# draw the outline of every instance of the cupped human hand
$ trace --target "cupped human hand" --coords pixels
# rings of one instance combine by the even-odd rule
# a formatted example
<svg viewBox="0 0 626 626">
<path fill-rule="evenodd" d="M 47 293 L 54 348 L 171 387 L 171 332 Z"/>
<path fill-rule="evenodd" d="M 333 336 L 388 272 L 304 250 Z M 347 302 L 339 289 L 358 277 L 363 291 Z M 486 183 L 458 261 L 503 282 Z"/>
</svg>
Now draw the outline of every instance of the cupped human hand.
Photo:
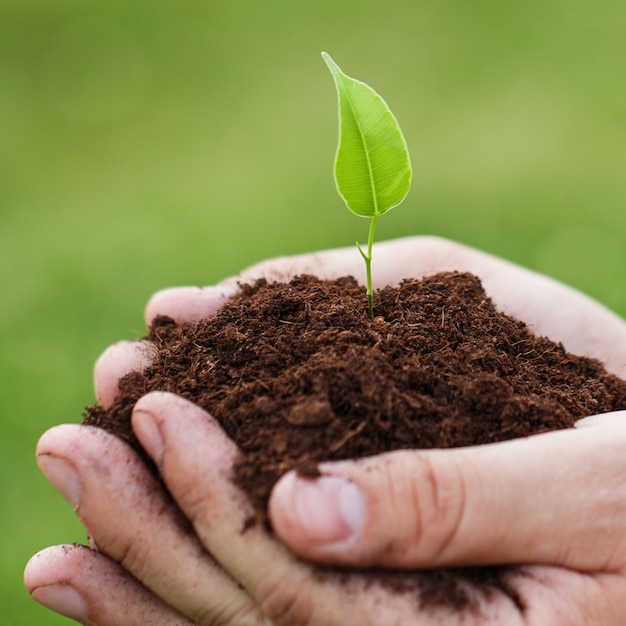
<svg viewBox="0 0 626 626">
<path fill-rule="evenodd" d="M 99 553 L 82 548 L 52 548 L 32 558 L 26 573 L 27 585 L 37 600 L 84 623 L 98 625 L 173 624 L 325 626 L 389 624 L 431 626 L 545 626 L 622 625 L 626 582 L 626 489 L 624 485 L 626 432 L 622 415 L 606 415 L 587 427 L 539 435 L 528 439 L 455 450 L 407 451 L 322 466 L 322 478 L 295 488 L 288 475 L 276 488 L 270 510 L 278 536 L 291 538 L 291 550 L 259 525 L 243 531 L 252 512 L 249 503 L 230 478 L 239 451 L 206 412 L 178 396 L 156 391 L 141 398 L 133 412 L 133 427 L 184 517 L 169 504 L 155 482 L 148 481 L 124 444 L 98 429 L 67 425 L 50 430 L 39 443 L 40 465 L 49 478 L 69 500 L 97 542 Z M 521 603 L 500 591 L 474 595 L 474 605 L 461 611 L 442 607 L 421 608 L 416 590 L 394 591 L 376 583 L 366 572 L 334 577 L 295 555 L 321 562 L 412 569 L 487 563 L 525 563 L 508 581 Z"/>
<path fill-rule="evenodd" d="M 325 477 L 316 484 L 288 475 L 276 486 L 269 508 L 276 533 L 292 551 L 312 560 L 339 564 L 413 568 L 457 564 L 514 562 L 535 563 L 515 583 L 528 608 L 523 617 L 507 599 L 497 595 L 481 607 L 480 624 L 619 624 L 625 610 L 622 544 L 625 494 L 619 489 L 619 449 L 625 438 L 619 420 L 600 419 L 593 429 L 552 433 L 519 441 L 454 451 L 406 452 L 324 466 Z M 415 603 L 379 589 L 376 608 L 356 591 L 318 580 L 304 564 L 259 529 L 240 534 L 234 521 L 245 515 L 245 500 L 226 479 L 236 451 L 206 415 L 177 425 L 180 415 L 200 411 L 176 398 L 160 394 L 143 398 L 144 410 L 134 423 L 147 450 L 152 446 L 147 423 L 157 423 L 151 439 L 165 441 L 156 458 L 166 484 L 195 530 L 191 533 L 167 504 L 167 498 L 128 449 L 105 433 L 74 425 L 51 430 L 40 442 L 42 468 L 74 505 L 102 554 L 54 548 L 37 555 L 28 566 L 25 579 L 35 598 L 53 607 L 56 588 L 79 590 L 83 615 L 88 614 L 92 624 L 145 623 L 128 621 L 114 608 L 102 608 L 111 581 L 132 573 L 137 583 L 124 585 L 124 597 L 138 612 L 152 610 L 162 618 L 149 623 L 245 624 L 249 623 L 322 624 L 380 623 L 381 614 L 392 623 L 455 624 L 449 614 L 417 613 Z M 610 370 L 623 375 L 626 329 L 621 319 L 583 295 L 549 279 L 461 245 L 433 238 L 411 238 L 376 245 L 379 285 L 445 270 L 471 271 L 479 276 L 497 305 L 573 351 L 602 359 Z M 236 282 L 262 276 L 283 280 L 301 272 L 330 277 L 351 273 L 361 279 L 360 258 L 350 248 L 265 262 L 216 287 L 167 290 L 154 296 L 146 310 L 147 321 L 162 313 L 180 321 L 193 321 L 213 313 L 236 289 Z M 96 391 L 103 405 L 113 400 L 120 375 L 150 362 L 151 345 L 131 342 L 107 350 L 96 366 Z M 339 498 L 339 508 L 326 508 L 327 516 L 304 515 L 319 498 Z M 217 455 L 207 468 L 192 454 L 193 463 L 180 451 L 190 445 Z M 97 458 L 119 454 L 118 471 L 106 472 Z M 568 489 L 546 489 L 546 472 L 554 472 Z M 71 472 L 46 468 L 46 461 L 59 458 L 74 468 Z M 78 472 L 78 487 L 61 486 L 68 475 Z M 101 595 L 93 597 L 94 579 Z M 318 521 L 317 529 L 301 523 Z M 337 526 L 344 537 L 336 540 Z"/>
</svg>

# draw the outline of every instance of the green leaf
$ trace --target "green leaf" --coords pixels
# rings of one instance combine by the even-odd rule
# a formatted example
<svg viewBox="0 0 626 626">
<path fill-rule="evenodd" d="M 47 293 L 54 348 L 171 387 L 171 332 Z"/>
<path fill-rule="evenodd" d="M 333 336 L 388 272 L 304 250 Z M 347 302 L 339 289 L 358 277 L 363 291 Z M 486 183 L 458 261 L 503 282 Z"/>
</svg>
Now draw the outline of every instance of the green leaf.
<svg viewBox="0 0 626 626">
<path fill-rule="evenodd" d="M 335 179 L 338 191 L 350 210 L 357 215 L 367 217 L 377 217 L 401 203 L 409 191 L 412 175 L 407 145 L 397 121 L 382 97 L 366 84 L 348 76 L 342 71 L 327 53 L 323 52 L 322 56 L 332 73 L 337 90 L 339 105 L 339 140 L 335 162 Z"/>
</svg>

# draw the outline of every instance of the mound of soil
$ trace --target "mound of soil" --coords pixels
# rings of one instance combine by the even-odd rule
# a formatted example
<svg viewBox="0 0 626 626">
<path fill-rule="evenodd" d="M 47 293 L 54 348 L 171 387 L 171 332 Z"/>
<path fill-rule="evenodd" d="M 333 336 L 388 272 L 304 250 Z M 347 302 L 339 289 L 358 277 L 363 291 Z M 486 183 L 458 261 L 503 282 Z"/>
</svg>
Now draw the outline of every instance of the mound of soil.
<svg viewBox="0 0 626 626">
<path fill-rule="evenodd" d="M 106 411 L 97 406 L 87 408 L 85 423 L 99 426 L 121 437 L 142 454 L 129 424 L 132 407 L 140 396 L 152 390 L 172 391 L 206 408 L 242 450 L 235 481 L 247 492 L 257 511 L 256 521 L 268 525 L 266 509 L 270 490 L 280 476 L 292 468 L 315 477 L 318 462 L 360 457 L 405 448 L 446 448 L 501 441 L 572 426 L 576 420 L 589 415 L 626 408 L 626 382 L 607 373 L 599 361 L 569 354 L 561 345 L 532 334 L 524 323 L 498 312 L 474 275 L 450 272 L 385 288 L 376 294 L 376 319 L 368 317 L 363 288 L 349 277 L 327 282 L 311 276 L 300 276 L 288 283 L 257 282 L 246 286 L 214 316 L 193 325 L 178 326 L 169 318 L 158 318 L 150 329 L 149 338 L 159 348 L 156 361 L 142 373 L 131 373 L 122 379 L 116 403 Z M 463 610 L 471 601 L 467 584 L 486 593 L 499 588 L 523 608 L 510 579 L 515 567 L 474 567 L 421 572 L 369 572 L 398 588 L 418 587 L 422 605 L 445 605 Z"/>
</svg>

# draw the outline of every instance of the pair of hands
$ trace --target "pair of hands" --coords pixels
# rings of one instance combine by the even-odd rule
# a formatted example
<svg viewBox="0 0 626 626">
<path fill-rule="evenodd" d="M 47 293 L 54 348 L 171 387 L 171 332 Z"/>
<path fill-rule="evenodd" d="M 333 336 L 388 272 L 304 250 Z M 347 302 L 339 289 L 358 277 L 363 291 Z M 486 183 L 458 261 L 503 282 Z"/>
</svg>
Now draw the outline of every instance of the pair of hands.
<svg viewBox="0 0 626 626">
<path fill-rule="evenodd" d="M 54 546 L 35 555 L 27 565 L 24 582 L 35 600 L 80 622 L 97 626 L 197 624 L 227 626 L 269 625 L 314 626 L 386 624 L 546 626 L 618 625 L 626 622 L 626 417 L 618 413 L 586 418 L 575 428 L 502 443 L 453 450 L 399 451 L 365 459 L 324 464 L 323 478 L 312 482 L 287 473 L 275 486 L 269 505 L 275 538 L 258 526 L 240 533 L 250 510 L 246 498 L 229 480 L 238 450 L 205 411 L 175 395 L 158 392 L 143 397 L 135 407 L 132 420 L 136 436 L 156 464 L 164 483 L 187 519 L 183 519 L 133 451 L 105 431 L 78 425 L 57 426 L 42 436 L 37 449 L 39 467 L 79 514 L 97 550 L 74 546 Z M 375 251 L 379 286 L 450 269 L 474 272 L 500 309 L 523 320 L 537 333 L 563 343 L 569 351 L 601 359 L 612 372 L 626 377 L 626 323 L 583 295 L 549 279 L 461 245 L 427 236 L 377 244 Z M 513 582 L 526 607 L 524 613 L 502 593 L 477 598 L 479 612 L 459 614 L 442 609 L 421 609 L 414 595 L 391 592 L 356 575 L 346 582 L 318 576 L 309 561 L 347 566 L 419 569 L 446 566 L 517 563 L 527 564 Z M 273 281 L 308 272 L 329 278 L 349 274 L 362 278 L 361 258 L 351 248 L 265 262 L 215 287 L 170 289 L 154 295 L 145 310 L 148 323 L 158 314 L 192 322 L 215 312 L 235 291 L 237 282 L 264 276 Z M 106 407 L 114 398 L 121 375 L 149 364 L 153 348 L 144 342 L 124 342 L 108 348 L 95 366 L 96 397 Z"/>
</svg>

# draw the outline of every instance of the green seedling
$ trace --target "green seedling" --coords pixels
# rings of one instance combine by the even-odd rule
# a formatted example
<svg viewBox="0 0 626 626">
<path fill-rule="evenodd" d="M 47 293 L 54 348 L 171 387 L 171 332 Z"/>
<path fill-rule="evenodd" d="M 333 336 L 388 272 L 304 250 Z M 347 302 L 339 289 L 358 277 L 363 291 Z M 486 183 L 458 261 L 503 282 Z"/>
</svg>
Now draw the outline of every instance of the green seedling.
<svg viewBox="0 0 626 626">
<path fill-rule="evenodd" d="M 367 294 L 370 319 L 374 317 L 371 265 L 374 234 L 378 218 L 383 214 L 403 201 L 410 188 L 412 171 L 406 142 L 396 119 L 383 99 L 368 85 L 346 75 L 326 52 L 321 55 L 331 71 L 338 94 L 339 122 L 339 140 L 335 159 L 334 172 L 337 189 L 350 211 L 359 216 L 371 219 L 366 253 L 357 241 L 357 247 L 366 264 Z"/>
</svg>

